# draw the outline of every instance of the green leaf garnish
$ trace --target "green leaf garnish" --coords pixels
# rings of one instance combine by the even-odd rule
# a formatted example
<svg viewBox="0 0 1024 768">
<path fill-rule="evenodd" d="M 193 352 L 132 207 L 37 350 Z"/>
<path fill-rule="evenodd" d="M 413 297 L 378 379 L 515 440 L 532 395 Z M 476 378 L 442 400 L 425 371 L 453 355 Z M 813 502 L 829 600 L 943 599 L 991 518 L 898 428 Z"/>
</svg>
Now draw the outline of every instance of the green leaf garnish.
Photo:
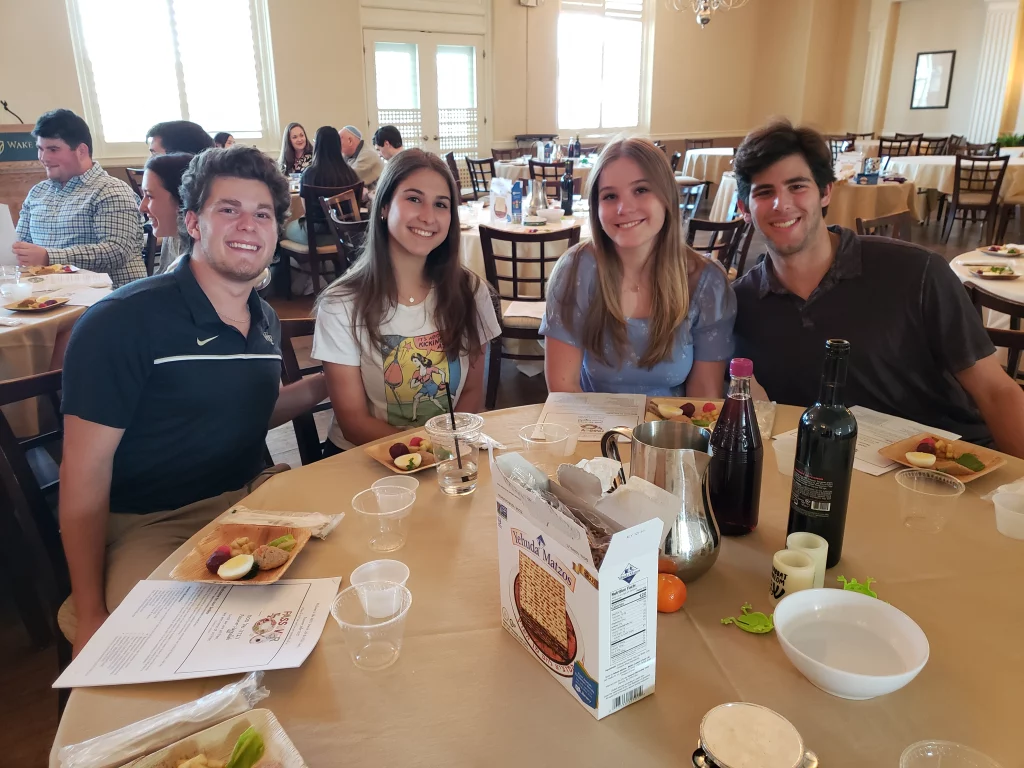
<svg viewBox="0 0 1024 768">
<path fill-rule="evenodd" d="M 959 464 L 969 469 L 974 472 L 979 472 L 985 469 L 984 463 L 975 455 L 971 453 L 964 453 L 954 461 Z"/>
</svg>

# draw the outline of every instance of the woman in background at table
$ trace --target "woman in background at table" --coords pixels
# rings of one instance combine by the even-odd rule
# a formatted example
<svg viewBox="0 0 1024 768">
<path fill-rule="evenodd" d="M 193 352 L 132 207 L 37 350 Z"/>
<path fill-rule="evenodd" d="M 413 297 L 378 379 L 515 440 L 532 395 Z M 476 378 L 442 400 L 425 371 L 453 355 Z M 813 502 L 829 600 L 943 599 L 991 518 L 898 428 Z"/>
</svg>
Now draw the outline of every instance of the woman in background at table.
<svg viewBox="0 0 1024 768">
<path fill-rule="evenodd" d="M 228 148 L 234 145 L 235 141 L 231 134 L 227 132 L 218 132 L 214 137 L 214 145 L 218 148 Z"/>
<path fill-rule="evenodd" d="M 194 156 L 185 152 L 151 156 L 146 163 L 141 185 L 142 197 L 139 207 L 140 212 L 148 216 L 153 228 L 153 235 L 162 239 L 161 249 L 153 268 L 154 275 L 169 271 L 180 256 L 181 243 L 178 225 L 178 214 L 181 204 L 179 191 L 183 174 Z"/>
<path fill-rule="evenodd" d="M 311 164 L 313 155 L 313 148 L 308 142 L 304 128 L 301 124 L 294 122 L 288 124 L 283 134 L 282 147 L 280 158 L 280 166 L 283 173 L 289 175 L 302 172 Z"/>
<path fill-rule="evenodd" d="M 484 346 L 500 333 L 488 285 L 459 262 L 458 187 L 442 159 L 417 149 L 408 149 L 389 160 L 380 178 L 370 213 L 366 242 L 360 257 L 349 271 L 325 290 L 318 299 L 312 356 L 323 362 L 335 417 L 325 447 L 325 456 L 422 424 L 445 411 L 449 393 L 457 411 L 474 412 L 483 408 Z"/>
<path fill-rule="evenodd" d="M 606 146 L 591 173 L 589 195 L 592 239 L 570 249 L 558 262 L 550 278 L 545 315 L 540 331 L 545 337 L 545 373 L 549 391 L 629 393 L 664 396 L 722 397 L 726 365 L 732 354 L 736 300 L 724 270 L 715 261 L 701 257 L 683 243 L 679 212 L 679 193 L 665 154 L 645 139 L 623 139 Z"/>
</svg>

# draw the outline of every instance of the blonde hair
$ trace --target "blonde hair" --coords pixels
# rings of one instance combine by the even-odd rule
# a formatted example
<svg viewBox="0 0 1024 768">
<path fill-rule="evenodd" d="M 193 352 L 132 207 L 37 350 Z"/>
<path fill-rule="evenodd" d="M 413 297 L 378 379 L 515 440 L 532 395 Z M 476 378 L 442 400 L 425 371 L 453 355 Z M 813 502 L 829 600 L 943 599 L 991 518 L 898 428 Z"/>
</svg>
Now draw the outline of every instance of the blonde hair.
<svg viewBox="0 0 1024 768">
<path fill-rule="evenodd" d="M 609 163 L 622 158 L 631 159 L 639 165 L 652 192 L 665 207 L 666 215 L 651 252 L 652 293 L 648 344 L 638 361 L 639 367 L 649 369 L 672 357 L 677 330 L 687 316 L 690 291 L 688 281 L 700 272 L 701 258 L 683 243 L 679 212 L 680 196 L 674 176 L 665 154 L 647 139 L 627 138 L 611 142 L 602 151 L 588 179 L 588 191 L 592 237 L 590 242 L 595 258 L 598 289 L 594 293 L 585 312 L 582 329 L 574 329 L 575 289 L 583 244 L 574 254 L 561 303 L 560 313 L 563 324 L 581 335 L 583 348 L 607 366 L 611 364 L 605 353 L 606 340 L 610 339 L 618 361 L 623 360 L 628 344 L 627 323 L 618 298 L 623 278 L 622 264 L 612 240 L 602 228 L 599 218 L 599 190 L 602 171 Z"/>
</svg>

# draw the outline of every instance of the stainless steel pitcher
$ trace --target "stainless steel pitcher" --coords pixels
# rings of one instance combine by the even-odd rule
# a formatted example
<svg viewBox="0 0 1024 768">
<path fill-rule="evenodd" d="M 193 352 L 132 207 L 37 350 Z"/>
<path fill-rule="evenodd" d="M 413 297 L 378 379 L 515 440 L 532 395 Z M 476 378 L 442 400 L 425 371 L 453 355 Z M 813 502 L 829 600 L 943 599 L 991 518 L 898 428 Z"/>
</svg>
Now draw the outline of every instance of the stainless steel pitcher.
<svg viewBox="0 0 1024 768">
<path fill-rule="evenodd" d="M 680 579 L 688 583 L 705 573 L 714 563 L 719 553 L 721 537 L 713 512 L 707 485 L 707 472 L 711 457 L 709 451 L 710 431 L 692 425 L 669 421 L 655 421 L 642 424 L 633 429 L 618 427 L 605 433 L 601 440 L 602 455 L 620 461 L 616 440 L 619 435 L 629 438 L 631 442 L 630 475 L 641 478 L 677 496 L 680 500 L 680 508 L 673 525 L 668 528 L 660 548 L 663 557 L 671 560 Z"/>
</svg>

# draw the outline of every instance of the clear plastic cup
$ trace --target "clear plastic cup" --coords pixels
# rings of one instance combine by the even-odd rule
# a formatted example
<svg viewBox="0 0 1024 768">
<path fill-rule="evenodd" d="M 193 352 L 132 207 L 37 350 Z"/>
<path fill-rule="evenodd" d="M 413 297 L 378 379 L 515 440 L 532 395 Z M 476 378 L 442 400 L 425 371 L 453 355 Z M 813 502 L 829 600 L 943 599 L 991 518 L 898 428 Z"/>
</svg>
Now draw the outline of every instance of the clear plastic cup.
<svg viewBox="0 0 1024 768">
<path fill-rule="evenodd" d="M 904 525 L 913 530 L 932 533 L 940 532 L 944 527 L 949 516 L 955 509 L 958 499 L 965 489 L 964 484 L 955 477 L 933 470 L 907 468 L 897 472 L 895 476 L 898 488 L 900 514 Z"/>
<path fill-rule="evenodd" d="M 433 451 L 436 461 L 438 481 L 441 491 L 449 495 L 468 495 L 476 489 L 478 478 L 479 454 L 478 442 L 484 419 L 479 414 L 465 413 L 454 413 L 455 426 L 452 428 L 452 416 L 443 413 L 430 419 L 423 425 L 433 444 Z"/>
<path fill-rule="evenodd" d="M 398 560 L 376 560 L 364 564 L 354 569 L 350 576 L 350 586 L 356 586 L 362 584 L 378 582 L 393 582 L 405 587 L 410 574 L 408 566 Z M 365 609 L 370 616 L 381 618 L 388 616 L 393 612 L 391 608 L 394 598 L 392 592 L 386 591 L 364 593 L 360 595 Z"/>
<path fill-rule="evenodd" d="M 906 748 L 900 758 L 899 768 L 1001 768 L 1000 764 L 975 749 L 951 741 L 929 740 L 913 744 Z"/>
<path fill-rule="evenodd" d="M 993 500 L 995 507 L 996 527 L 999 533 L 1014 539 L 1024 539 L 1024 494 L 1002 492 L 994 495 Z"/>
<path fill-rule="evenodd" d="M 375 551 L 386 552 L 394 551 L 402 547 L 406 541 L 409 517 L 416 495 L 414 491 L 396 486 L 383 486 L 365 490 L 353 497 L 352 506 L 362 519 L 370 548 Z"/>
<path fill-rule="evenodd" d="M 344 641 L 354 664 L 359 668 L 372 671 L 384 669 L 395 663 L 399 657 L 404 633 L 405 620 L 412 603 L 411 592 L 404 586 L 395 582 L 381 581 L 349 586 L 338 594 L 332 603 L 331 612 L 342 631 Z M 368 606 L 373 607 L 373 614 L 368 610 Z"/>
<path fill-rule="evenodd" d="M 787 476 L 792 476 L 795 464 L 796 442 L 796 437 L 774 438 L 771 442 L 774 450 L 778 472 Z"/>
<path fill-rule="evenodd" d="M 523 455 L 529 462 L 548 475 L 553 477 L 557 472 L 558 467 L 569 454 L 569 429 L 562 425 L 554 423 L 539 423 L 525 426 L 519 430 L 518 435 L 523 447 Z"/>
<path fill-rule="evenodd" d="M 382 478 L 374 482 L 370 488 L 378 488 L 384 486 L 395 486 L 407 489 L 414 492 L 418 491 L 419 482 L 416 478 L 409 475 L 396 475 Z"/>
</svg>

